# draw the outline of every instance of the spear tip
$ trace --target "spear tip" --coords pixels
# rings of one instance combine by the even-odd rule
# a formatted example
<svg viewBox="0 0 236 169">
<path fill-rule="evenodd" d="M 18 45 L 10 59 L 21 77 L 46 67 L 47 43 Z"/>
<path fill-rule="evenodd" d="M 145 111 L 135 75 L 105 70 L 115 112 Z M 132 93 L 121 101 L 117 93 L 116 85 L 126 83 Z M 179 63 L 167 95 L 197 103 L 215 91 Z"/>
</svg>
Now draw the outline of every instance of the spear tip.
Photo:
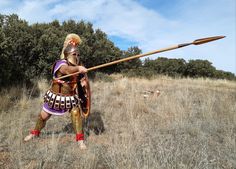
<svg viewBox="0 0 236 169">
<path fill-rule="evenodd" d="M 225 36 L 213 36 L 215 37 L 210 37 L 199 39 L 196 40 L 191 43 L 195 45 L 199 45 L 205 43 L 206 43 L 217 40 L 227 37 Z"/>
</svg>

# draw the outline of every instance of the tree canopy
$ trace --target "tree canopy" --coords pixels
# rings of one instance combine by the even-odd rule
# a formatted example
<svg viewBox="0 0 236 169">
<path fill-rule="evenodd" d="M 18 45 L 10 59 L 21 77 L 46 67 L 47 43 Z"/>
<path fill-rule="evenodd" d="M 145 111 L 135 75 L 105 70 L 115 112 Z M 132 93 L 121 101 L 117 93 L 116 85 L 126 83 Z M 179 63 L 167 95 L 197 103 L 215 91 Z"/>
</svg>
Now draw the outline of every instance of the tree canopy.
<svg viewBox="0 0 236 169">
<path fill-rule="evenodd" d="M 11 84 L 26 83 L 36 78 L 40 77 L 51 78 L 51 68 L 54 62 L 59 59 L 65 37 L 69 33 L 75 33 L 80 35 L 83 43 L 79 46 L 80 56 L 83 63 L 87 68 L 94 66 L 116 60 L 126 57 L 143 53 L 138 47 L 131 47 L 126 50 L 121 50 L 107 37 L 106 33 L 99 29 L 94 29 L 91 23 L 83 21 L 77 22 L 73 20 L 64 21 L 63 23 L 59 23 L 59 21 L 55 20 L 49 23 L 38 23 L 30 25 L 26 21 L 19 18 L 16 14 L 8 15 L 0 15 L 0 87 Z M 209 61 L 199 60 L 191 60 L 188 62 L 182 59 L 175 59 L 159 58 L 155 60 L 146 59 L 143 63 L 140 59 L 136 59 L 97 70 L 106 73 L 120 72 L 123 73 L 133 72 L 133 75 L 141 75 L 145 76 L 148 74 L 165 74 L 171 76 L 209 77 L 214 78 L 236 79 L 233 73 L 216 70 Z"/>
</svg>

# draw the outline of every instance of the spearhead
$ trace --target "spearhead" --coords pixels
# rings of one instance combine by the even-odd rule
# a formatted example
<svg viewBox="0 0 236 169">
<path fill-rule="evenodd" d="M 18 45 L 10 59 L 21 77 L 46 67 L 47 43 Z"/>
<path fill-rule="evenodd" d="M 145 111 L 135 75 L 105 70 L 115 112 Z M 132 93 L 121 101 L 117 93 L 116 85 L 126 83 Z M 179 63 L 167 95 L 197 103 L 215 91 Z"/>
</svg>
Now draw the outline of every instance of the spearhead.
<svg viewBox="0 0 236 169">
<path fill-rule="evenodd" d="M 200 45 L 201 44 L 206 43 L 217 40 L 224 38 L 226 37 L 224 36 L 213 36 L 215 37 L 210 37 L 199 39 L 193 41 L 192 44 L 196 45 Z"/>
</svg>

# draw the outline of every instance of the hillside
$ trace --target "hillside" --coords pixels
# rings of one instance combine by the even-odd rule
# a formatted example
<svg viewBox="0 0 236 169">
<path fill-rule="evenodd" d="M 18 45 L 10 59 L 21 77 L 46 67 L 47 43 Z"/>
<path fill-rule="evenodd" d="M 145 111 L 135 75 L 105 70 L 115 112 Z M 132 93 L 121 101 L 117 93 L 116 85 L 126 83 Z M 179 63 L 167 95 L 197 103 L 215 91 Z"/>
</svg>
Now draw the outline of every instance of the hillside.
<svg viewBox="0 0 236 169">
<path fill-rule="evenodd" d="M 40 137 L 24 144 L 23 139 L 28 133 L 30 128 L 34 126 L 35 120 L 42 104 L 42 96 L 49 84 L 42 80 L 38 81 L 40 92 L 40 97 L 33 98 L 30 93 L 27 95 L 24 89 L 14 88 L 8 91 L 2 91 L 0 113 L 0 168 L 9 168 L 14 169 L 25 168 L 97 168 L 103 169 L 114 168 L 125 169 L 130 168 L 134 169 L 139 168 L 178 168 L 182 169 L 197 168 L 236 168 L 236 83 L 224 80 L 194 79 L 174 79 L 162 76 L 151 80 L 121 77 L 120 75 L 112 75 L 113 80 L 108 82 L 100 81 L 91 82 L 92 94 L 92 113 L 90 121 L 90 128 L 102 129 L 104 123 L 105 131 L 97 135 L 92 130 L 86 140 L 88 149 L 84 151 L 79 150 L 74 140 L 74 134 L 71 129 L 70 118 L 68 114 L 62 117 L 52 117 L 48 122 Z M 12 106 L 11 102 L 14 94 L 21 98 Z M 158 90 L 160 91 L 160 95 L 154 93 Z M 10 105 L 10 109 L 6 109 Z"/>
</svg>

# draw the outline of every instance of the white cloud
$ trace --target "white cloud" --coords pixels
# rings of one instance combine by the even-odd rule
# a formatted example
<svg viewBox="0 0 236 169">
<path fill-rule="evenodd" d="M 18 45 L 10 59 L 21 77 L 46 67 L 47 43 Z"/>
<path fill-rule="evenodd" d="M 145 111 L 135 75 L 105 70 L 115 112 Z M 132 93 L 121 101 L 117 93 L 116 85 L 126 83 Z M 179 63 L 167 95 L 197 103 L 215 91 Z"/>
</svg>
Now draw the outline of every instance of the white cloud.
<svg viewBox="0 0 236 169">
<path fill-rule="evenodd" d="M 16 12 L 20 17 L 24 19 L 30 23 L 41 22 L 49 22 L 53 20 L 53 16 L 50 12 L 51 7 L 55 6 L 53 5 L 60 2 L 59 0 L 23 0 L 19 5 L 16 10 Z"/>
</svg>

